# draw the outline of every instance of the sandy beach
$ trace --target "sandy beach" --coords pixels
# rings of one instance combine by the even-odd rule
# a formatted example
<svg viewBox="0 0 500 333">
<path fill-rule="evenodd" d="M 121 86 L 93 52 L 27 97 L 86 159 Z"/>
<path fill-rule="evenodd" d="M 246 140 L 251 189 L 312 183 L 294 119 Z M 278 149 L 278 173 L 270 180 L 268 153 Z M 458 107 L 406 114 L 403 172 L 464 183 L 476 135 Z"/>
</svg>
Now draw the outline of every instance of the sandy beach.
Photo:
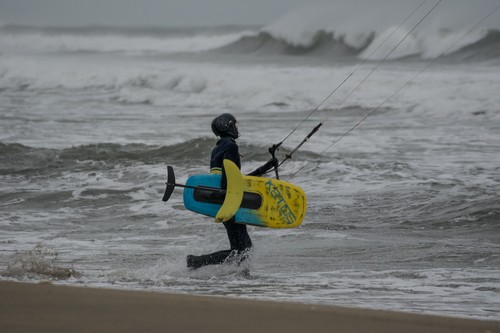
<svg viewBox="0 0 500 333">
<path fill-rule="evenodd" d="M 49 283 L 33 284 L 1 281 L 0 286 L 0 332 L 197 332 L 376 332 L 427 332 L 500 332 L 500 322 L 372 310 L 251 300 L 217 297 L 196 296 L 142 291 L 131 291 L 61 286 L 55 286 Z"/>
</svg>

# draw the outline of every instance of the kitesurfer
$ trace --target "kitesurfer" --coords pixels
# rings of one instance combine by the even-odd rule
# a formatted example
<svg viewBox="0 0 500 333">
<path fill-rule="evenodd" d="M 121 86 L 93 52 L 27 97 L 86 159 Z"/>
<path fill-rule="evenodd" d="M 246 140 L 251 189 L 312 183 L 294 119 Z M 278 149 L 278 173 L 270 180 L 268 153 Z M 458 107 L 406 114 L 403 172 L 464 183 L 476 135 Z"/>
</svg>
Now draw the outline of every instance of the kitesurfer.
<svg viewBox="0 0 500 333">
<path fill-rule="evenodd" d="M 239 136 L 238 128 L 236 118 L 227 112 L 213 119 L 211 126 L 213 133 L 220 138 L 211 152 L 210 173 L 222 173 L 221 187 L 226 189 L 226 179 L 222 160 L 227 159 L 233 162 L 241 169 L 241 164 L 239 150 L 236 140 Z M 192 269 L 196 269 L 208 265 L 215 265 L 227 263 L 235 263 L 239 264 L 247 258 L 248 252 L 252 246 L 252 242 L 248 233 L 246 224 L 236 223 L 234 217 L 223 223 L 228 235 L 230 245 L 230 249 L 199 256 L 187 255 L 187 266 Z M 277 160 L 273 158 L 263 165 L 248 175 L 253 176 L 261 176 L 272 168 L 277 165 Z"/>
</svg>

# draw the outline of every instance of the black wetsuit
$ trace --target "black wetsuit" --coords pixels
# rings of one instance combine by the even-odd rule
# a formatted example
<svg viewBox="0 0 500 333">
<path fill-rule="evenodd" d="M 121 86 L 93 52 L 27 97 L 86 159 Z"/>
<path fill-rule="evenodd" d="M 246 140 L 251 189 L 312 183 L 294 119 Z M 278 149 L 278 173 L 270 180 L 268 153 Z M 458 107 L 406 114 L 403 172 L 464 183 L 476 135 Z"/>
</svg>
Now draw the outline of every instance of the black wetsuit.
<svg viewBox="0 0 500 333">
<path fill-rule="evenodd" d="M 239 263 L 246 259 L 246 253 L 252 248 L 252 243 L 245 224 L 236 223 L 234 217 L 223 224 L 226 229 L 230 245 L 230 249 L 220 251 L 210 254 L 198 256 L 189 255 L 187 258 L 187 266 L 193 269 L 208 265 L 213 265 L 222 264 L 228 262 L 235 262 Z M 233 161 L 241 170 L 241 164 L 238 146 L 233 138 L 229 137 L 222 137 L 217 143 L 211 154 L 211 160 L 210 164 L 211 172 L 222 172 L 221 188 L 226 188 L 226 179 L 223 166 L 223 160 L 226 159 Z M 270 164 L 269 162 L 248 175 L 260 176 L 269 170 Z"/>
</svg>

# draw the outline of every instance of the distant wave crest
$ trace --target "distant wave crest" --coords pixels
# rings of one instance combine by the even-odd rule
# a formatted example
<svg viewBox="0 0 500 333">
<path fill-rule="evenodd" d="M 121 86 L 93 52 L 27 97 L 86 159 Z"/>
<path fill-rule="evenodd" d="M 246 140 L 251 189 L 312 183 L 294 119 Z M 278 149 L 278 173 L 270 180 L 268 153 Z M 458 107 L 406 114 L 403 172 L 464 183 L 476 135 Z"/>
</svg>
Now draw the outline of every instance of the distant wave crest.
<svg viewBox="0 0 500 333">
<path fill-rule="evenodd" d="M 183 28 L 144 28 L 82 27 L 38 27 L 8 25 L 0 27 L 0 49 L 5 52 L 19 52 L 52 53 L 56 52 L 77 53 L 111 53 L 129 55 L 147 55 L 185 53 L 194 53 L 212 49 L 228 44 L 249 33 L 247 27 Z"/>
<path fill-rule="evenodd" d="M 349 58 L 353 57 L 374 60 L 383 59 L 405 37 L 406 31 L 402 30 L 395 33 L 395 28 L 391 28 L 379 35 L 372 31 L 366 33 L 356 45 L 350 44 L 345 35 L 323 30 L 318 30 L 308 39 L 302 43 L 298 43 L 292 38 L 276 37 L 271 32 L 262 31 L 258 34 L 253 36 L 244 36 L 234 42 L 217 49 L 218 52 L 237 54 L 275 55 L 312 56 L 332 57 L 336 59 Z M 389 59 L 400 59 L 410 57 L 428 59 L 432 59 L 439 56 L 452 57 L 462 60 L 482 60 L 495 59 L 500 56 L 500 30 L 487 29 L 478 31 L 468 36 L 461 32 L 444 32 L 431 36 L 409 35 L 401 46 L 390 55 Z M 394 34 L 388 36 L 389 32 Z"/>
</svg>

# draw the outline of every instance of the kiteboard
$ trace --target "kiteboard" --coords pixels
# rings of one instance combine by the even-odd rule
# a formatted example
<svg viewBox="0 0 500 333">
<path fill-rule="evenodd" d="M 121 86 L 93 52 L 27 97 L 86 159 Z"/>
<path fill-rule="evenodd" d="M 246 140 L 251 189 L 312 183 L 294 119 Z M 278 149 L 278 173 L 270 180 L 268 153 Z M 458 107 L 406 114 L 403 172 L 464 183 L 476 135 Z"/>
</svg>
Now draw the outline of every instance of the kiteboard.
<svg viewBox="0 0 500 333">
<path fill-rule="evenodd" d="M 183 199 L 185 208 L 194 212 L 215 218 L 215 222 L 225 222 L 234 216 L 236 222 L 262 227 L 275 228 L 293 228 L 301 225 L 306 213 L 307 201 L 305 193 L 300 187 L 285 181 L 263 177 L 243 176 L 237 166 L 229 160 L 224 160 L 224 166 L 227 182 L 227 189 L 221 189 L 222 174 L 200 174 L 189 177 L 185 185 L 175 183 L 175 177 L 173 173 L 173 169 L 169 167 L 167 187 L 163 201 L 167 201 L 171 194 L 174 186 L 184 187 Z"/>
</svg>

